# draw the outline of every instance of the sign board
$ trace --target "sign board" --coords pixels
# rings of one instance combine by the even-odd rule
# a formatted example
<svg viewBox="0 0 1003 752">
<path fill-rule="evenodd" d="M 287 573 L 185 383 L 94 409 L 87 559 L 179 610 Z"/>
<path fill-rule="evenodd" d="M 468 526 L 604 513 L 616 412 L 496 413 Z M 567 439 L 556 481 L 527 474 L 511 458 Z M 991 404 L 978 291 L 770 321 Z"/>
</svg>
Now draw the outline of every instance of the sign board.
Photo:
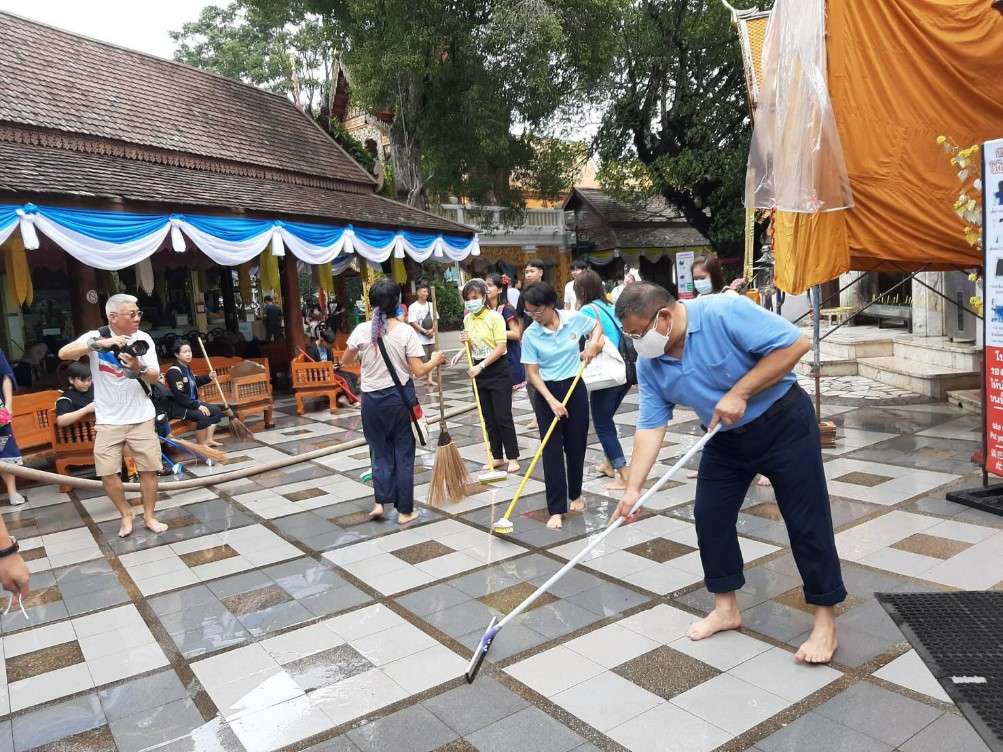
<svg viewBox="0 0 1003 752">
<path fill-rule="evenodd" d="M 1003 138 L 983 144 L 983 246 L 984 250 L 983 271 L 983 309 L 985 333 L 985 391 L 986 471 L 1003 477 Z"/>
<path fill-rule="evenodd" d="M 676 277 L 679 299 L 692 299 L 696 297 L 691 268 L 696 254 L 692 251 L 678 252 L 675 257 L 676 269 Z"/>
</svg>

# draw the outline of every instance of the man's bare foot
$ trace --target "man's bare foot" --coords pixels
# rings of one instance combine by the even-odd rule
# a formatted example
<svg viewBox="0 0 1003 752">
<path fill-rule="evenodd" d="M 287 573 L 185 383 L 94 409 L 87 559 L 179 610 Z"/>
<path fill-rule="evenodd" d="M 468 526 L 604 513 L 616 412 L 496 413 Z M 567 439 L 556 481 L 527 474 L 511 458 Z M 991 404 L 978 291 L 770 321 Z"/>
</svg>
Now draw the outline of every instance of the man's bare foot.
<svg viewBox="0 0 1003 752">
<path fill-rule="evenodd" d="M 417 511 L 410 514 L 399 514 L 397 519 L 398 525 L 405 525 L 418 519 L 421 514 Z"/>
<path fill-rule="evenodd" d="M 689 479 L 694 479 L 698 478 L 698 472 L 696 471 L 692 471 L 688 473 L 687 473 L 686 477 Z"/>
<path fill-rule="evenodd" d="M 121 519 L 119 535 L 120 538 L 124 538 L 130 535 L 133 529 L 133 525 L 134 515 L 130 513 L 127 517 L 123 516 Z"/>
<path fill-rule="evenodd" d="M 604 475 L 610 478 L 615 477 L 615 472 L 611 464 L 607 460 L 602 464 L 595 467 L 593 470 L 599 474 Z"/>
<path fill-rule="evenodd" d="M 485 464 L 482 468 L 482 472 L 489 472 L 495 470 L 499 468 L 504 464 L 504 460 L 498 460 L 494 459 L 490 464 Z"/>
<path fill-rule="evenodd" d="M 695 641 L 707 638 L 718 632 L 736 629 L 741 626 L 741 616 L 737 608 L 733 610 L 715 608 L 707 617 L 691 625 L 687 633 L 690 639 Z"/>
<path fill-rule="evenodd" d="M 626 482 L 622 478 L 618 478 L 611 483 L 606 484 L 604 488 L 611 491 L 624 490 L 627 488 Z"/>
<path fill-rule="evenodd" d="M 520 472 L 520 465 L 518 460 L 509 460 L 507 468 L 507 472 L 511 474 L 516 474 Z"/>
<path fill-rule="evenodd" d="M 369 518 L 372 520 L 381 519 L 384 513 L 384 508 L 382 504 L 377 503 L 369 514 Z"/>
<path fill-rule="evenodd" d="M 536 419 L 535 418 L 530 421 L 530 422 L 526 424 L 526 428 L 529 429 L 534 429 L 538 428 L 538 423 Z"/>
<path fill-rule="evenodd" d="M 162 533 L 168 529 L 168 525 L 158 521 L 154 518 L 144 518 L 144 526 L 153 533 Z"/>
<path fill-rule="evenodd" d="M 815 664 L 824 664 L 829 663 L 838 646 L 834 611 L 833 607 L 817 607 L 813 630 L 810 636 L 800 647 L 795 656 L 798 661 Z"/>
<path fill-rule="evenodd" d="M 558 530 L 563 528 L 562 518 L 562 514 L 553 514 L 549 519 L 547 523 L 547 527 L 551 529 Z"/>
<path fill-rule="evenodd" d="M 215 448 L 224 446 L 223 444 L 217 441 L 212 441 L 207 443 L 207 446 Z"/>
<path fill-rule="evenodd" d="M 766 477 L 761 475 L 756 482 L 756 485 L 762 487 L 768 487 L 772 486 L 771 481 Z"/>
<path fill-rule="evenodd" d="M 426 383 L 427 386 L 432 387 L 436 386 L 436 382 L 433 380 L 427 380 Z"/>
<path fill-rule="evenodd" d="M 583 501 L 579 498 L 570 502 L 569 507 L 569 511 L 574 512 L 581 511 L 585 509 L 585 505 Z"/>
</svg>

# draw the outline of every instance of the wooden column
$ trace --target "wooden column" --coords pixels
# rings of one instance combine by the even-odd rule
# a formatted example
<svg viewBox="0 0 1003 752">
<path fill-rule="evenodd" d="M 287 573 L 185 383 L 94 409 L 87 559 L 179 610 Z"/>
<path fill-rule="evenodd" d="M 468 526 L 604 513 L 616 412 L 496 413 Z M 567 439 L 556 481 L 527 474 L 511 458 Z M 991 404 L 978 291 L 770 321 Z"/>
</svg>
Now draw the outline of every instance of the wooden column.
<svg viewBox="0 0 1003 752">
<path fill-rule="evenodd" d="M 289 254 L 279 259 L 279 272 L 281 283 L 282 304 L 285 327 L 285 342 L 290 361 L 299 354 L 298 348 L 306 349 L 307 341 L 303 329 L 302 312 L 300 308 L 300 293 L 296 263 L 296 259 Z"/>
<path fill-rule="evenodd" d="M 75 281 L 71 288 L 71 308 L 75 336 L 79 336 L 85 332 L 97 329 L 104 324 L 103 312 L 98 302 L 89 302 L 86 297 L 91 290 L 97 293 L 97 276 L 94 268 L 84 264 L 67 254 L 66 261 L 68 278 Z"/>
</svg>

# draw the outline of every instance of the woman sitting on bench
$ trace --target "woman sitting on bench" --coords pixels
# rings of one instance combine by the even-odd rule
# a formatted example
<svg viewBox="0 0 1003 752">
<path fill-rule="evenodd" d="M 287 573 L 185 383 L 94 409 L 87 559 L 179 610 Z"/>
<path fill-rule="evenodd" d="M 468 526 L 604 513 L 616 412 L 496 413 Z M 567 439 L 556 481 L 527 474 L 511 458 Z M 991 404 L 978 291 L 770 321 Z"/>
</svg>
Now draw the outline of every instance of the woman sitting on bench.
<svg viewBox="0 0 1003 752">
<path fill-rule="evenodd" d="M 213 437 L 216 425 L 221 421 L 221 408 L 217 405 L 201 402 L 198 398 L 198 387 L 208 383 L 216 376 L 214 370 L 207 376 L 195 376 L 190 367 L 193 355 L 190 343 L 184 339 L 178 339 L 172 348 L 177 362 L 166 371 L 164 379 L 172 394 L 171 417 L 196 422 L 196 442 L 211 447 L 223 446 L 218 442 L 214 441 Z"/>
</svg>

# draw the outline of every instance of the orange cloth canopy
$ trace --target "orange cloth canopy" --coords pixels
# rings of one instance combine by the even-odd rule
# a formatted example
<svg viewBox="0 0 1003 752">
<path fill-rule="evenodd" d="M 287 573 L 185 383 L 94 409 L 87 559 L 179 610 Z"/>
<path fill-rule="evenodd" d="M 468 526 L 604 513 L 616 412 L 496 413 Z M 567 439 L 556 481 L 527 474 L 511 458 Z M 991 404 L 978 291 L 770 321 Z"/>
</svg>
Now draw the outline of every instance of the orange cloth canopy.
<svg viewBox="0 0 1003 752">
<path fill-rule="evenodd" d="M 952 208 L 960 189 L 957 173 L 936 138 L 947 135 L 963 147 L 1003 136 L 1003 15 L 992 9 L 990 0 L 828 0 L 828 85 L 856 206 L 816 215 L 777 213 L 775 240 L 776 280 L 780 288 L 796 294 L 851 270 L 938 270 L 981 266 L 981 255 L 964 239 L 963 224 Z"/>
</svg>

